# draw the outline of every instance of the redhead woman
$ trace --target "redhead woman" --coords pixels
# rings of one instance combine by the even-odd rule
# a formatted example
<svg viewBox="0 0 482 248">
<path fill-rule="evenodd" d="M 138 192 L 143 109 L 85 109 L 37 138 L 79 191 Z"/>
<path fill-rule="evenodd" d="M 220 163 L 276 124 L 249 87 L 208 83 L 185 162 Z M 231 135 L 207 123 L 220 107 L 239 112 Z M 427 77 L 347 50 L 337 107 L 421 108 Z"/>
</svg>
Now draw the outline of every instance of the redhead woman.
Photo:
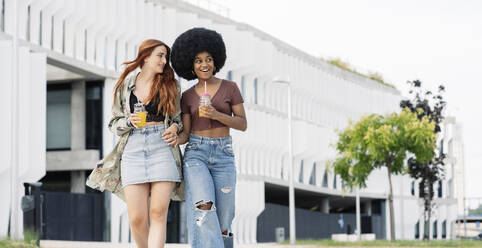
<svg viewBox="0 0 482 248">
<path fill-rule="evenodd" d="M 166 236 L 166 226 L 167 214 L 171 196 L 177 195 L 182 177 L 180 153 L 177 143 L 178 135 L 182 127 L 180 112 L 180 88 L 174 77 L 174 73 L 169 64 L 170 48 L 161 41 L 150 39 L 143 42 L 140 46 L 136 59 L 124 63 L 126 68 L 118 80 L 114 88 L 113 116 L 109 124 L 110 130 L 120 136 L 119 142 L 111 153 L 100 162 L 89 178 L 87 185 L 101 190 L 107 189 L 117 194 L 126 201 L 132 234 L 138 247 L 142 248 L 153 247 L 164 247 Z M 144 116 L 134 111 L 141 108 Z M 134 71 L 140 67 L 140 72 Z"/>
<path fill-rule="evenodd" d="M 193 28 L 180 35 L 173 44 L 172 59 L 173 67 L 178 75 L 188 80 L 197 80 L 197 84 L 182 94 L 183 131 L 179 136 L 179 144 L 188 142 L 185 149 L 183 167 L 186 190 L 186 203 L 189 240 L 193 248 L 212 248 L 233 247 L 233 235 L 231 231 L 231 224 L 235 214 L 235 197 L 236 175 L 235 161 L 230 133 L 231 128 L 243 131 L 247 130 L 247 122 L 243 105 L 243 99 L 236 83 L 215 77 L 215 75 L 224 65 L 226 58 L 225 46 L 221 35 L 214 31 L 202 28 Z"/>
</svg>

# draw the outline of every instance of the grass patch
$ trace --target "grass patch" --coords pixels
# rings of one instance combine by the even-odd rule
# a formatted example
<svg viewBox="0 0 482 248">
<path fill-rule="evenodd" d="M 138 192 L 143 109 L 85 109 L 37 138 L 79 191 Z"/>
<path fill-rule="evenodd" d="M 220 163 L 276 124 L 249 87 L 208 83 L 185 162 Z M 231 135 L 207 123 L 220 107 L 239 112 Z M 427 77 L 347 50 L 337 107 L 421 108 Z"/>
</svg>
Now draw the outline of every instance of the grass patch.
<svg viewBox="0 0 482 248">
<path fill-rule="evenodd" d="M 38 247 L 36 243 L 37 242 L 31 243 L 23 241 L 15 241 L 8 239 L 4 239 L 6 240 L 0 240 L 0 248 L 38 248 Z"/>
<path fill-rule="evenodd" d="M 331 59 L 325 60 L 325 61 L 346 71 L 348 71 L 356 74 L 376 81 L 383 85 L 394 88 L 396 88 L 395 86 L 386 82 L 385 81 L 380 73 L 374 72 L 370 73 L 366 75 L 357 71 L 358 70 L 353 69 L 351 65 L 346 62 L 345 62 L 338 58 L 333 58 L 335 59 Z"/>
<path fill-rule="evenodd" d="M 24 233 L 24 240 L 20 240 L 18 241 L 12 240 L 9 238 L 4 239 L 0 239 L 0 248 L 38 248 L 38 236 L 36 232 L 32 230 L 25 230 Z"/>
<path fill-rule="evenodd" d="M 39 238 L 39 236 L 37 232 L 36 232 L 32 229 L 28 229 L 24 230 L 24 242 L 30 244 L 38 244 Z"/>
<path fill-rule="evenodd" d="M 352 247 L 482 247 L 482 241 L 472 240 L 452 240 L 430 241 L 393 241 L 381 240 L 369 241 L 347 242 L 341 242 L 335 241 L 328 239 L 322 240 L 299 240 L 295 243 L 298 245 L 313 245 L 323 247 L 337 247 L 335 246 L 341 247 L 345 246 Z M 289 240 L 282 243 L 285 244 L 289 244 Z"/>
</svg>

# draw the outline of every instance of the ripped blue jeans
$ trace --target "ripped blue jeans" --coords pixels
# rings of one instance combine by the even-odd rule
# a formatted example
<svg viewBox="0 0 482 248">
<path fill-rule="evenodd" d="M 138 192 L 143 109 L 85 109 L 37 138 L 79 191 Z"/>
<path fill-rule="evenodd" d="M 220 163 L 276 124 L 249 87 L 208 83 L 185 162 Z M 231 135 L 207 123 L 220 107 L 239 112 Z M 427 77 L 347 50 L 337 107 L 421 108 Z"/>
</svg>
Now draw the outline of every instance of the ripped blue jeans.
<svg viewBox="0 0 482 248">
<path fill-rule="evenodd" d="M 187 221 L 189 242 L 193 248 L 233 248 L 233 235 L 231 231 L 231 226 L 235 211 L 235 195 L 236 171 L 232 146 L 232 140 L 230 136 L 221 138 L 210 138 L 193 135 L 191 133 L 189 141 L 185 149 L 183 167 L 184 177 L 186 189 L 186 199 Z M 204 210 L 199 207 L 208 204 L 212 203 L 210 210 Z"/>
</svg>

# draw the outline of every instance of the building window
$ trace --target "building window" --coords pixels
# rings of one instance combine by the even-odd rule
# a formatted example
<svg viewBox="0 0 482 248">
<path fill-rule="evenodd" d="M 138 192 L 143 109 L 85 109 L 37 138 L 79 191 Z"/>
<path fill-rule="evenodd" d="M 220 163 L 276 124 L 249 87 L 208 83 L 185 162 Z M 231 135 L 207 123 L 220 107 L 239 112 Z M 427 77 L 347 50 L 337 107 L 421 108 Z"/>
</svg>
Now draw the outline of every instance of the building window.
<svg viewBox="0 0 482 248">
<path fill-rule="evenodd" d="M 230 69 L 227 73 L 227 80 L 232 81 L 232 72 Z"/>
<path fill-rule="evenodd" d="M 337 178 L 335 174 L 334 176 L 333 185 L 333 189 L 337 189 Z"/>
<path fill-rule="evenodd" d="M 125 49 L 124 56 L 124 60 L 128 60 L 129 59 L 128 52 L 129 45 L 126 41 L 125 44 Z"/>
<path fill-rule="evenodd" d="M 322 186 L 324 187 L 328 187 L 328 174 L 326 169 L 325 169 L 323 177 Z"/>
<path fill-rule="evenodd" d="M 244 99 L 246 99 L 245 94 L 245 76 L 243 76 L 245 75 L 241 76 L 241 93 Z"/>
<path fill-rule="evenodd" d="M 134 47 L 133 54 L 133 58 L 136 58 L 137 56 L 138 51 L 138 47 L 137 43 Z M 106 36 L 106 41 L 107 41 L 107 37 Z M 107 43 L 106 44 L 105 46 L 107 46 Z"/>
<path fill-rule="evenodd" d="M 441 234 L 443 239 L 445 239 L 447 235 L 446 234 L 446 220 L 444 220 L 442 224 L 442 234 Z"/>
<path fill-rule="evenodd" d="M 436 219 L 433 223 L 433 237 L 435 240 L 438 236 L 437 225 L 438 227 L 437 222 L 437 221 Z"/>
<path fill-rule="evenodd" d="M 47 144 L 47 150 L 70 150 L 71 146 L 71 85 L 66 83 L 67 84 L 62 84 L 48 85 L 47 88 L 47 137 L 46 136 Z"/>
<path fill-rule="evenodd" d="M 26 36 L 26 40 L 29 41 L 30 41 L 30 37 L 31 23 L 31 6 L 29 5 L 27 9 L 27 19 Z M 3 4 L 4 0 L 2 0 L 2 6 L 1 10 L 3 11 Z M 3 15 L 2 12 L 1 14 L 0 12 L 0 19 Z M 2 20 L 0 20 L 0 23 L 2 23 Z"/>
<path fill-rule="evenodd" d="M 102 82 L 89 82 L 86 86 L 86 149 L 95 149 L 102 150 L 102 128 L 103 118 L 102 89 Z"/>
<path fill-rule="evenodd" d="M 447 195 L 447 197 L 452 197 L 453 195 L 453 187 L 452 178 L 448 180 L 447 185 L 447 189 L 448 189 L 446 193 Z"/>
<path fill-rule="evenodd" d="M 118 58 L 118 52 L 119 40 L 117 39 L 115 40 L 114 53 L 114 66 L 115 70 L 118 70 L 119 65 L 117 64 L 119 63 Z M 87 48 L 87 45 L 86 46 Z"/>
<path fill-rule="evenodd" d="M 424 188 L 424 184 L 425 183 L 421 182 L 419 184 L 419 197 L 422 198 L 424 197 L 424 192 L 425 192 Z"/>
<path fill-rule="evenodd" d="M 107 64 L 108 58 L 108 39 L 109 38 L 105 37 L 104 42 L 104 61 L 103 59 L 104 64 L 104 68 L 105 68 L 109 67 L 107 66 L 108 62 Z M 135 50 L 136 52 L 134 58 L 137 56 L 137 46 Z"/>
<path fill-rule="evenodd" d="M 65 40 L 66 26 L 66 22 L 64 19 L 62 22 L 62 53 L 65 53 Z M 94 56 L 95 58 L 95 55 Z"/>
<path fill-rule="evenodd" d="M 39 28 L 40 32 L 38 32 L 39 34 L 38 40 L 38 44 L 42 45 L 42 33 L 44 33 L 40 30 L 43 30 L 43 13 L 41 10 L 39 13 L 39 21 L 40 19 Z M 3 0 L 2 1 L 3 3 Z"/>
<path fill-rule="evenodd" d="M 254 80 L 254 104 L 258 104 L 258 80 L 256 77 Z"/>
<path fill-rule="evenodd" d="M 442 182 L 441 179 L 438 183 L 438 198 L 442 198 L 443 194 L 443 189 Z"/>
<path fill-rule="evenodd" d="M 5 1 L 3 0 L 1 2 L 0 20 L 0 27 L 3 32 L 5 29 Z"/>
<path fill-rule="evenodd" d="M 415 194 L 415 181 L 412 181 L 411 184 L 411 195 L 414 196 Z"/>
<path fill-rule="evenodd" d="M 314 185 L 316 185 L 316 163 L 313 163 L 313 166 L 309 182 L 309 184 Z"/>
<path fill-rule="evenodd" d="M 439 155 L 442 155 L 444 151 L 444 140 L 442 139 L 440 140 L 439 151 Z"/>
<path fill-rule="evenodd" d="M 450 139 L 448 143 L 448 150 L 449 156 L 452 156 L 453 154 L 453 139 Z"/>
<path fill-rule="evenodd" d="M 304 164 L 304 160 L 301 160 L 300 169 L 299 178 L 299 182 L 302 183 L 303 183 L 303 176 Z"/>
<path fill-rule="evenodd" d="M 281 165 L 280 176 L 283 180 L 284 176 L 284 159 L 281 159 Z"/>
<path fill-rule="evenodd" d="M 261 94 L 262 94 L 260 102 L 260 104 L 266 105 L 267 103 L 267 97 L 266 86 L 266 82 L 265 82 L 261 84 L 262 86 Z"/>
<path fill-rule="evenodd" d="M 415 223 L 415 239 L 419 239 L 420 237 L 420 221 L 417 221 L 416 225 Z"/>
</svg>

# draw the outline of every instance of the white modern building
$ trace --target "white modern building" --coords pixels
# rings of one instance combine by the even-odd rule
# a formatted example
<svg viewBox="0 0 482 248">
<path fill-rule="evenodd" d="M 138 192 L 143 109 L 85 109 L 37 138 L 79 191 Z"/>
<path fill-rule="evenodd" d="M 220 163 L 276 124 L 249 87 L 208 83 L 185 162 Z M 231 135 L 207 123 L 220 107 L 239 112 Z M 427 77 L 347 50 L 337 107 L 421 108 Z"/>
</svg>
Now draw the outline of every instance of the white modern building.
<svg viewBox="0 0 482 248">
<path fill-rule="evenodd" d="M 467 203 L 464 203 L 465 196 L 465 169 L 464 158 L 463 129 L 462 124 L 456 122 L 455 117 L 448 117 L 444 120 L 443 131 L 443 147 L 445 147 L 444 152 L 447 156 L 446 164 L 447 184 L 448 193 L 454 198 L 457 199 L 457 213 L 458 217 L 461 217 L 468 213 L 464 206 Z"/>
<path fill-rule="evenodd" d="M 221 33 L 226 43 L 228 60 L 217 76 L 236 81 L 244 96 L 249 128 L 246 132 L 232 131 L 238 173 L 236 195 L 236 216 L 232 225 L 236 243 L 275 241 L 275 228 L 283 227 L 288 238 L 288 155 L 287 86 L 273 82 L 274 78 L 289 79 L 292 89 L 294 175 L 295 183 L 297 230 L 297 238 L 326 238 L 333 233 L 353 233 L 355 226 L 355 198 L 353 193 L 342 191 L 342 181 L 326 166 L 335 154 L 336 130 L 346 126 L 349 119 L 356 120 L 368 113 L 384 114 L 399 110 L 400 92 L 394 88 L 341 69 L 297 49 L 253 27 L 183 1 L 165 0 L 95 0 L 73 1 L 51 0 L 5 0 L 0 2 L 0 71 L 3 93 L 0 102 L 6 116 L 12 116 L 12 120 L 0 122 L 1 130 L 7 130 L 0 140 L 0 197 L 0 236 L 6 236 L 9 222 L 11 171 L 14 165 L 18 169 L 16 200 L 20 201 L 24 191 L 21 183 L 42 181 L 43 203 L 46 219 L 42 220 L 44 239 L 103 240 L 115 242 L 131 242 L 126 207 L 122 201 L 108 193 L 100 193 L 85 187 L 86 177 L 99 158 L 113 147 L 117 138 L 107 130 L 112 100 L 112 89 L 120 73 L 120 64 L 135 57 L 138 45 L 146 38 L 160 39 L 170 45 L 179 34 L 192 27 L 206 27 Z M 423 229 L 423 203 L 418 194 L 418 184 L 406 175 L 393 178 L 396 234 L 398 239 L 417 239 Z M 387 200 L 388 182 L 385 170 L 378 170 L 370 176 L 367 188 L 360 191 L 362 207 L 362 232 L 375 233 L 379 239 L 387 238 L 390 232 Z M 459 163 L 454 163 L 438 191 L 437 208 L 432 224 L 437 227 L 431 235 L 439 239 L 451 238 L 457 213 L 457 197 L 464 192 L 456 186 L 460 182 Z M 171 203 L 168 242 L 187 242 L 183 203 Z M 12 84 L 13 77 L 12 58 L 18 58 L 18 84 Z M 461 142 L 460 137 L 453 132 L 442 143 Z M 13 39 L 18 36 L 18 57 L 14 56 Z M 463 151 L 463 146 L 458 146 L 453 156 L 458 158 Z M 194 83 L 181 80 L 183 90 L 188 88 Z M 22 224 L 22 211 L 13 211 L 17 213 Z"/>
</svg>

